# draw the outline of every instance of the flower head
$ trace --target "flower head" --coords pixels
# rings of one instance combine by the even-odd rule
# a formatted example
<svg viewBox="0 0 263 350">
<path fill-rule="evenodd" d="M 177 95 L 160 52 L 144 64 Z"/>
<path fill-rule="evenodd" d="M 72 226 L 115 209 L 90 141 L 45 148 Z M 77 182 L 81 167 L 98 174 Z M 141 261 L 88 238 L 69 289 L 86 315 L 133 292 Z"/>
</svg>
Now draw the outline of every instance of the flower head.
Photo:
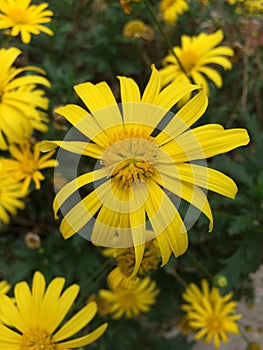
<svg viewBox="0 0 263 350">
<path fill-rule="evenodd" d="M 74 303 L 79 291 L 79 286 L 75 284 L 62 291 L 65 283 L 65 279 L 59 277 L 52 280 L 47 288 L 44 276 L 39 272 L 35 272 L 31 291 L 27 282 L 17 283 L 14 290 L 16 304 L 7 296 L 2 297 L 0 301 L 0 306 L 5 320 L 4 324 L 0 325 L 0 347 L 3 349 L 14 348 L 22 350 L 27 350 L 31 349 L 38 350 L 44 349 L 53 350 L 57 349 L 64 350 L 82 347 L 93 342 L 103 334 L 107 327 L 107 324 L 103 324 L 91 333 L 78 338 L 69 339 L 75 334 L 85 327 L 93 318 L 98 310 L 95 302 L 91 302 L 79 311 L 59 329 L 57 329 Z"/>
<path fill-rule="evenodd" d="M 204 338 L 205 343 L 209 343 L 212 339 L 216 348 L 220 347 L 220 341 L 227 343 L 228 339 L 227 333 L 232 333 L 239 334 L 239 330 L 236 321 L 241 318 L 241 314 L 235 314 L 236 302 L 231 301 L 232 293 L 222 296 L 219 293 L 219 289 L 214 287 L 210 290 L 208 282 L 202 279 L 200 290 L 197 285 L 192 283 L 188 286 L 185 292 L 182 296 L 187 303 L 182 305 L 182 309 L 186 311 L 186 317 L 190 327 L 198 332 L 195 335 L 195 339 L 200 339 Z"/>
<path fill-rule="evenodd" d="M 144 312 L 149 312 L 151 307 L 156 301 L 156 297 L 159 293 L 159 291 L 156 287 L 156 283 L 148 277 L 141 279 L 138 278 L 134 279 L 128 279 L 122 274 L 119 268 L 115 268 L 108 276 L 108 285 L 111 290 L 99 289 L 99 298 L 108 304 L 108 311 L 114 319 L 118 319 L 122 317 L 131 318 L 136 316 Z"/>
<path fill-rule="evenodd" d="M 189 76 L 193 80 L 195 84 L 202 86 L 208 95 L 209 93 L 209 87 L 206 78 L 209 78 L 219 89 L 222 85 L 222 79 L 219 73 L 213 68 L 208 65 L 215 64 L 221 66 L 225 69 L 231 69 L 232 65 L 227 56 L 233 56 L 233 50 L 226 46 L 215 47 L 223 40 L 223 32 L 219 29 L 216 33 L 210 34 L 202 33 L 197 36 L 191 37 L 183 35 L 181 39 L 182 43 L 181 47 L 177 46 L 173 48 L 174 51 L 185 70 L 188 76 L 188 78 L 184 72 L 179 65 L 173 54 L 171 52 L 163 61 L 164 69 L 163 67 L 160 71 L 162 79 L 162 84 L 165 85 L 170 82 L 179 80 L 188 81 Z"/>
<path fill-rule="evenodd" d="M 57 166 L 57 161 L 49 158 L 55 153 L 52 151 L 41 157 L 40 158 L 39 142 L 31 146 L 29 142 L 20 145 L 14 144 L 10 145 L 9 151 L 13 159 L 5 159 L 6 167 L 7 171 L 18 181 L 23 181 L 22 192 L 26 194 L 32 181 L 34 181 L 36 189 L 39 190 L 41 186 L 39 182 L 45 179 L 45 178 L 41 171 L 43 169 Z"/>
<path fill-rule="evenodd" d="M 148 39 L 146 40 L 151 40 L 153 36 L 153 29 L 149 26 L 146 25 L 143 21 L 139 20 L 131 20 L 124 25 L 123 32 L 124 36 L 138 39 L 139 38 Z"/>
<path fill-rule="evenodd" d="M 20 34 L 23 42 L 27 45 L 31 40 L 31 34 L 35 34 L 37 35 L 43 32 L 49 35 L 53 35 L 52 30 L 42 24 L 50 22 L 53 15 L 53 11 L 47 10 L 48 3 L 43 3 L 39 5 L 30 5 L 31 0 L 2 0 L 0 4 L 0 29 L 10 29 L 8 33 L 12 36 L 16 36 Z"/>
<path fill-rule="evenodd" d="M 249 142 L 248 133 L 243 129 L 224 130 L 223 126 L 211 124 L 190 129 L 191 125 L 202 116 L 207 106 L 207 95 L 201 90 L 191 100 L 175 113 L 168 111 L 185 95 L 199 88 L 194 85 L 180 81 L 173 83 L 161 90 L 160 85 L 160 75 L 153 65 L 151 77 L 142 96 L 138 87 L 134 80 L 124 77 L 119 77 L 122 103 L 118 105 L 108 85 L 104 82 L 98 84 L 84 83 L 76 86 L 75 90 L 89 109 L 90 114 L 84 109 L 76 105 L 68 105 L 57 110 L 61 114 L 75 126 L 80 132 L 92 141 L 75 141 L 75 134 L 69 133 L 64 141 L 42 141 L 41 151 L 49 151 L 58 146 L 76 156 L 75 161 L 79 162 L 81 155 L 90 156 L 98 160 L 95 165 L 94 170 L 79 176 L 75 173 L 75 166 L 71 166 L 73 180 L 68 183 L 57 193 L 53 205 L 55 216 L 60 208 L 63 217 L 60 227 L 63 237 L 68 238 L 77 232 L 97 245 L 119 248 L 134 247 L 135 253 L 134 275 L 138 271 L 143 257 L 146 241 L 156 238 L 162 257 L 162 263 L 166 264 L 172 252 L 177 256 L 185 252 L 188 244 L 187 229 L 178 211 L 181 199 L 185 200 L 204 213 L 210 221 L 209 229 L 212 230 L 213 220 L 208 200 L 204 191 L 208 189 L 231 198 L 235 196 L 237 188 L 233 180 L 218 171 L 209 168 L 204 164 L 193 162 L 226 152 Z M 85 190 L 86 184 L 92 184 L 94 190 L 87 194 L 82 193 L 82 199 L 78 194 L 79 189 Z M 189 208 L 188 219 L 194 220 L 193 212 Z"/>
<path fill-rule="evenodd" d="M 187 0 L 161 0 L 160 5 L 160 11 L 163 18 L 164 22 L 170 25 L 175 25 L 179 15 L 180 15 L 187 11 L 189 8 L 187 4 Z"/>
<path fill-rule="evenodd" d="M 34 128 L 42 132 L 47 131 L 46 120 L 46 115 L 42 112 L 48 108 L 48 99 L 44 95 L 44 91 L 36 87 L 39 84 L 49 87 L 50 83 L 45 77 L 33 74 L 29 75 L 20 75 L 28 71 L 33 71 L 44 74 L 43 70 L 37 67 L 28 66 L 21 68 L 16 68 L 12 67 L 13 63 L 22 52 L 18 49 L 13 47 L 8 49 L 0 49 L 0 64 L 1 68 L 0 87 L 0 149 L 7 149 L 9 143 L 22 143 L 29 139 Z"/>
<path fill-rule="evenodd" d="M 10 215 L 16 215 L 18 209 L 25 209 L 25 203 L 20 199 L 24 197 L 24 193 L 22 193 L 22 184 L 20 183 L 11 176 L 9 177 L 6 169 L 5 162 L 1 157 L 0 160 L 0 227 L 2 222 L 5 223 L 9 223 L 10 219 Z"/>
</svg>

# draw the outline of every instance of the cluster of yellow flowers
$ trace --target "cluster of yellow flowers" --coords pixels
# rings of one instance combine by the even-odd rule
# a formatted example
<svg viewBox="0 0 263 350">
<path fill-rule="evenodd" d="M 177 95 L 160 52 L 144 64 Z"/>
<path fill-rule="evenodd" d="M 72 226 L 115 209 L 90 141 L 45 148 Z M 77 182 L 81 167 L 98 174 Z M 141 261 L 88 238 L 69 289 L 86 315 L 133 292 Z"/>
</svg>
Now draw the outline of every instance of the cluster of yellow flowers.
<svg viewBox="0 0 263 350">
<path fill-rule="evenodd" d="M 262 0 L 228 0 L 228 3 L 231 5 L 235 6 L 236 12 L 242 14 L 247 14 L 255 16 L 260 15 L 263 13 L 263 4 Z"/>
<path fill-rule="evenodd" d="M 58 329 L 75 300 L 79 291 L 78 285 L 72 285 L 62 292 L 65 280 L 59 277 L 52 280 L 47 288 L 44 276 L 38 271 L 34 274 L 32 288 L 25 282 L 17 283 L 14 289 L 14 300 L 7 295 L 10 288 L 7 282 L 0 282 L 0 349 L 64 349 L 79 348 L 93 342 L 105 332 L 107 324 L 103 324 L 91 333 L 75 339 L 70 338 L 85 327 L 97 312 L 111 315 L 113 319 L 134 317 L 149 310 L 155 304 L 160 291 L 150 277 L 145 274 L 167 264 L 171 255 L 178 257 L 186 251 L 188 246 L 188 229 L 172 197 L 184 200 L 204 214 L 209 220 L 209 233 L 213 228 L 213 215 L 206 194 L 208 190 L 233 199 L 237 192 L 236 183 L 228 176 L 208 166 L 205 160 L 249 143 L 249 137 L 246 130 L 239 128 L 227 130 L 219 124 L 210 124 L 191 128 L 194 123 L 200 119 L 207 109 L 209 92 L 207 77 L 220 89 L 223 80 L 216 69 L 216 65 L 226 70 L 232 67 L 230 59 L 234 53 L 229 46 L 217 46 L 223 41 L 223 32 L 219 30 L 211 34 L 202 33 L 193 37 L 182 35 L 181 47 L 175 46 L 163 60 L 163 67 L 158 70 L 153 63 L 148 83 L 143 92 L 132 78 L 119 76 L 121 104 L 117 102 L 109 85 L 105 82 L 96 83 L 86 82 L 75 86 L 75 91 L 82 101 L 84 107 L 72 104 L 57 108 L 56 112 L 61 115 L 91 141 L 87 142 L 73 139 L 45 141 L 32 141 L 33 131 L 47 132 L 48 125 L 48 100 L 42 87 L 51 86 L 43 70 L 35 66 L 15 67 L 15 62 L 21 51 L 14 47 L 0 49 L 0 64 L 2 71 L 0 82 L 0 149 L 8 155 L 0 158 L 0 221 L 9 223 L 10 217 L 25 206 L 23 199 L 29 192 L 32 180 L 38 190 L 44 177 L 42 169 L 57 166 L 57 161 L 51 158 L 57 147 L 80 156 L 91 157 L 96 160 L 96 167 L 91 171 L 78 176 L 61 188 L 54 200 L 53 207 L 55 216 L 62 212 L 60 228 L 62 235 L 67 238 L 79 233 L 97 246 L 108 247 L 106 254 L 115 258 L 117 266 L 108 275 L 108 289 L 100 289 L 95 302 L 89 303 Z M 201 281 L 202 289 L 191 283 L 183 295 L 187 322 L 193 330 L 197 330 L 196 339 L 205 338 L 205 343 L 213 339 L 215 347 L 219 347 L 221 341 L 228 342 L 227 333 L 239 333 L 236 321 L 242 316 L 235 314 L 236 303 L 231 301 L 232 294 L 221 296 L 217 288 L 210 289 L 207 281 Z M 31 5 L 29 0 L 2 0 L 0 6 L 0 28 L 5 30 L 6 35 L 15 36 L 20 34 L 25 45 L 31 41 L 31 34 L 45 33 L 53 36 L 52 30 L 43 24 L 50 22 L 53 12 L 47 9 L 47 4 Z M 174 25 L 180 15 L 190 8 L 186 0 L 161 0 L 160 5 L 161 17 L 166 24 Z M 151 39 L 154 34 L 152 28 L 137 20 L 124 27 L 124 35 L 135 38 Z M 76 194 L 83 186 L 93 184 L 93 190 L 77 202 L 71 203 L 71 195 Z M 120 2 L 126 14 L 131 12 L 131 3 L 141 0 L 124 0 Z M 85 233 L 86 224 L 91 226 L 91 233 Z M 169 122 L 161 125 L 168 114 Z M 47 152 L 45 156 L 40 157 L 40 151 Z M 176 112 L 170 111 L 176 105 Z"/>
<path fill-rule="evenodd" d="M 0 64 L 1 68 L 0 89 L 0 149 L 2 153 L 0 160 L 1 173 L 0 178 L 0 222 L 6 223 L 10 222 L 10 214 L 15 215 L 18 209 L 22 209 L 26 206 L 22 198 L 27 195 L 32 181 L 35 183 L 36 190 L 40 188 L 40 182 L 44 177 L 40 170 L 57 165 L 56 161 L 50 159 L 53 153 L 49 153 L 43 157 L 40 157 L 39 142 L 32 138 L 34 130 L 44 133 L 48 130 L 48 122 L 47 111 L 49 102 L 42 87 L 49 88 L 50 84 L 43 69 L 35 66 L 20 66 L 16 67 L 16 63 L 23 51 L 13 46 L 0 48 Z M 20 35 L 22 40 L 27 45 L 31 40 L 31 34 L 38 34 L 42 32 L 53 36 L 51 29 L 43 25 L 51 20 L 52 11 L 47 10 L 48 4 L 33 5 L 27 0 L 3 0 L 0 4 L 0 26 L 7 38 Z"/>
</svg>

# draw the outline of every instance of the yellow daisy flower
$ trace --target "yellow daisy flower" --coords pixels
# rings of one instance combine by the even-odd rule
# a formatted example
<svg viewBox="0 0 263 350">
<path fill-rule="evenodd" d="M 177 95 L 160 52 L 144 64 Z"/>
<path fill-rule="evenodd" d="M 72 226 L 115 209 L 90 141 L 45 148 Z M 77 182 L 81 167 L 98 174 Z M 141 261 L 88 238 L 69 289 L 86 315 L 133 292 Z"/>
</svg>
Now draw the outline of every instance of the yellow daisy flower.
<svg viewBox="0 0 263 350">
<path fill-rule="evenodd" d="M 175 25 L 179 15 L 180 15 L 187 11 L 189 8 L 187 4 L 187 0 L 161 0 L 160 5 L 160 11 L 164 22 L 170 25 Z"/>
<path fill-rule="evenodd" d="M 50 83 L 45 77 L 37 75 L 25 75 L 21 76 L 21 74 L 30 71 L 38 72 L 44 74 L 43 70 L 37 67 L 28 66 L 21 68 L 16 68 L 12 67 L 13 63 L 22 52 L 18 49 L 13 47 L 8 49 L 0 49 L 0 64 L 1 68 L 0 87 L 0 93 L 1 97 L 0 104 L 0 149 L 4 150 L 8 149 L 8 143 L 22 143 L 29 139 L 34 129 L 45 132 L 48 128 L 44 125 L 46 118 L 43 111 L 48 108 L 48 99 L 44 97 L 44 91 L 35 87 L 39 84 L 49 87 Z"/>
<path fill-rule="evenodd" d="M 153 29 L 149 26 L 146 25 L 143 21 L 139 20 L 131 20 L 124 25 L 123 32 L 124 36 L 138 39 L 139 38 L 150 40 L 153 38 L 153 33 L 154 35 Z"/>
<path fill-rule="evenodd" d="M 49 35 L 53 35 L 53 31 L 49 28 L 43 25 L 44 24 L 50 22 L 53 15 L 53 11 L 47 10 L 48 3 L 43 3 L 39 5 L 30 5 L 31 0 L 1 0 L 0 5 L 0 29 L 10 29 L 8 32 L 9 35 L 14 36 L 21 34 L 21 38 L 24 43 L 27 44 L 31 41 L 31 34 L 37 35 L 43 32 Z"/>
<path fill-rule="evenodd" d="M 5 163 L 1 157 L 0 160 L 0 225 L 1 227 L 1 222 L 5 223 L 9 223 L 10 219 L 10 215 L 16 215 L 18 209 L 25 209 L 25 203 L 20 199 L 24 197 L 24 195 L 22 192 L 22 184 L 16 181 L 12 176 L 8 176 L 5 166 Z"/>
<path fill-rule="evenodd" d="M 39 350 L 43 349 L 54 350 L 64 350 L 82 347 L 93 342 L 101 336 L 105 331 L 107 327 L 105 323 L 89 334 L 77 338 L 71 339 L 71 337 L 85 327 L 93 318 L 98 310 L 95 302 L 91 302 L 79 311 L 59 329 L 57 329 L 72 306 L 79 292 L 79 286 L 75 284 L 68 287 L 62 294 L 62 290 L 66 279 L 58 277 L 52 280 L 47 288 L 44 276 L 39 272 L 35 272 L 33 279 L 32 292 L 25 281 L 16 284 L 14 291 L 16 304 L 7 296 L 3 296 L 0 301 L 0 306 L 6 323 L 0 325 L 0 349 L 13 349 L 26 350 L 30 349 Z"/>
<path fill-rule="evenodd" d="M 50 152 L 40 158 L 39 142 L 31 146 L 29 142 L 20 145 L 14 144 L 10 145 L 9 151 L 13 159 L 5 159 L 6 168 L 9 174 L 10 174 L 18 181 L 23 181 L 22 193 L 27 193 L 30 185 L 33 180 L 38 191 L 41 188 L 40 181 L 46 179 L 40 170 L 47 168 L 54 167 L 58 165 L 57 161 L 53 159 L 50 159 L 54 153 L 54 151 Z"/>
<path fill-rule="evenodd" d="M 185 292 L 182 296 L 187 303 L 182 305 L 182 309 L 186 311 L 186 317 L 191 328 L 197 331 L 194 338 L 196 339 L 200 339 L 204 338 L 204 342 L 208 343 L 213 339 L 215 348 L 219 348 L 221 340 L 226 344 L 228 341 L 228 333 L 232 333 L 239 334 L 239 330 L 236 321 L 243 316 L 240 314 L 234 314 L 236 309 L 236 302 L 231 301 L 232 293 L 222 296 L 219 293 L 219 289 L 214 287 L 210 290 L 208 282 L 202 279 L 200 290 L 197 285 L 192 283 L 188 286 Z"/>
<path fill-rule="evenodd" d="M 202 86 L 207 94 L 209 95 L 209 87 L 206 79 L 209 78 L 219 89 L 222 85 L 222 79 L 219 73 L 209 65 L 214 64 L 221 66 L 225 69 L 231 69 L 232 65 L 227 56 L 233 56 L 234 52 L 230 47 L 224 46 L 216 47 L 223 39 L 223 32 L 219 29 L 216 33 L 210 34 L 202 33 L 197 36 L 191 37 L 183 35 L 181 39 L 182 43 L 181 47 L 177 46 L 172 48 L 179 59 L 187 74 L 196 84 Z M 163 61 L 164 68 L 160 69 L 160 73 L 162 78 L 162 85 L 166 85 L 168 82 L 181 80 L 184 81 L 189 81 L 189 80 L 179 65 L 172 53 L 170 53 Z"/>
<path fill-rule="evenodd" d="M 110 290 L 103 289 L 99 290 L 99 298 L 107 304 L 107 310 L 114 320 L 122 317 L 131 318 L 143 313 L 149 312 L 152 305 L 156 303 L 156 297 L 159 293 L 159 291 L 156 287 L 156 283 L 148 277 L 141 279 L 138 278 L 134 279 L 129 279 L 123 276 L 123 275 L 118 267 L 109 273 L 107 280 Z"/>
<path fill-rule="evenodd" d="M 206 188 L 231 198 L 235 196 L 237 188 L 232 179 L 218 171 L 209 168 L 204 164 L 193 162 L 227 152 L 250 141 L 245 129 L 224 130 L 221 125 L 213 124 L 198 127 L 192 130 L 188 128 L 205 113 L 208 101 L 206 94 L 202 90 L 174 114 L 168 111 L 189 92 L 199 89 L 194 85 L 182 82 L 172 83 L 161 91 L 160 84 L 160 75 L 153 65 L 151 77 L 142 96 L 138 87 L 134 80 L 124 77 L 119 77 L 122 104 L 118 105 L 108 85 L 104 82 L 97 84 L 85 83 L 75 86 L 75 90 L 89 110 L 90 114 L 83 108 L 76 105 L 68 105 L 57 110 L 83 134 L 92 141 L 75 141 L 76 136 L 70 132 L 64 141 L 42 141 L 41 151 L 49 151 L 57 147 L 70 152 L 78 162 L 81 155 L 97 159 L 94 170 L 77 177 L 76 166 L 71 164 L 72 180 L 57 193 L 53 205 L 55 215 L 61 210 L 63 217 L 60 227 L 63 236 L 67 239 L 77 232 L 99 246 L 121 248 L 134 247 L 136 260 L 134 274 L 138 271 L 144 253 L 145 243 L 156 237 L 162 258 L 162 263 L 166 264 L 172 252 L 177 256 L 185 252 L 188 244 L 187 229 L 178 211 L 179 199 L 185 200 L 204 213 L 210 221 L 210 231 L 213 221 L 211 210 L 205 192 Z M 82 192 L 82 199 L 78 194 L 79 189 L 90 183 L 94 189 L 86 196 Z M 60 164 L 68 163 L 64 151 L 58 158 Z M 196 215 L 189 208 L 187 226 Z"/>
</svg>

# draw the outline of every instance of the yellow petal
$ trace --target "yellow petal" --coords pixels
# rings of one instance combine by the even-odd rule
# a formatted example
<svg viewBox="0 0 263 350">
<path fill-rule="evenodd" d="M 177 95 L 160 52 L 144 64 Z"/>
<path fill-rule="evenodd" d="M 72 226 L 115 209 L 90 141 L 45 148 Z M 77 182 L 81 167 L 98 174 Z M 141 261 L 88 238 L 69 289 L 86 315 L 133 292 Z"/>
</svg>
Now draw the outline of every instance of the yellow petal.
<svg viewBox="0 0 263 350">
<path fill-rule="evenodd" d="M 0 333 L 1 345 L 3 349 L 8 350 L 13 350 L 17 349 L 18 344 L 21 342 L 21 335 L 2 324 L 0 324 Z"/>
<path fill-rule="evenodd" d="M 30 327 L 25 321 L 25 320 L 18 309 L 15 305 L 12 299 L 5 295 L 4 295 L 2 296 L 1 297 L 0 303 L 1 309 L 1 316 L 2 314 L 4 321 L 5 319 L 8 323 L 8 324 L 12 325 L 21 332 L 24 333 L 28 331 Z M 1 328 L 1 323 L 0 326 Z"/>
<path fill-rule="evenodd" d="M 187 103 L 177 112 L 173 118 L 160 134 L 158 134 L 155 140 L 158 145 L 162 145 L 167 142 L 168 142 L 172 139 L 175 139 L 182 133 L 186 130 L 196 121 L 202 116 L 206 109 L 208 104 L 208 99 L 204 91 L 202 90 Z"/>
<path fill-rule="evenodd" d="M 13 47 L 7 49 L 2 48 L 0 51 L 1 55 L 0 54 L 1 71 L 1 75 L 4 76 L 5 76 L 12 65 L 17 57 L 21 54 L 22 51 L 17 48 Z"/>
<path fill-rule="evenodd" d="M 108 183 L 106 182 L 98 187 L 98 188 L 83 199 L 78 202 L 75 206 L 68 211 L 61 222 L 60 229 L 64 237 L 64 238 L 68 238 L 77 232 L 79 232 L 94 216 L 98 211 L 102 205 L 102 202 L 108 194 Z"/>
<path fill-rule="evenodd" d="M 138 86 L 135 81 L 129 78 L 123 77 L 118 77 L 120 82 L 120 86 L 123 114 L 123 118 L 125 123 L 134 123 L 141 120 L 141 116 L 139 112 L 140 104 L 140 91 Z"/>
<path fill-rule="evenodd" d="M 17 305 L 18 308 L 24 320 L 24 322 L 27 326 L 29 328 L 33 329 L 35 326 L 32 321 L 32 299 L 31 292 L 27 283 L 23 281 L 16 284 L 15 287 L 14 292 Z"/>
<path fill-rule="evenodd" d="M 105 140 L 108 141 L 107 135 L 103 131 L 103 130 L 97 122 L 95 118 L 87 111 L 77 105 L 71 104 L 61 107 L 60 107 L 55 110 L 55 112 L 60 114 L 65 117 L 68 121 L 84 135 L 94 142 L 101 146 L 105 145 Z M 100 137 L 97 136 L 100 135 Z"/>
<path fill-rule="evenodd" d="M 96 120 L 100 126 L 103 130 L 122 123 L 122 118 L 120 113 L 119 108 L 113 95 L 108 85 L 104 82 L 94 85 L 88 82 L 80 84 L 74 87 L 77 93 L 89 109 L 94 116 Z"/>
<path fill-rule="evenodd" d="M 107 328 L 108 324 L 106 323 L 105 323 L 99 327 L 94 331 L 85 336 L 75 339 L 64 342 L 56 345 L 58 350 L 61 350 L 75 348 L 79 348 L 89 344 L 95 341 L 104 333 Z"/>
<path fill-rule="evenodd" d="M 176 167 L 179 174 L 179 178 L 183 181 L 188 182 L 196 186 L 199 186 L 210 190 L 230 198 L 234 198 L 237 192 L 237 187 L 233 180 L 229 177 L 218 171 L 210 168 L 208 168 L 194 164 L 180 164 Z"/>
<path fill-rule="evenodd" d="M 209 124 L 207 125 L 201 126 L 186 132 L 177 137 L 176 142 L 171 142 L 163 146 L 162 150 L 170 156 L 176 163 L 187 162 L 194 160 L 205 159 L 230 151 L 240 146 L 246 145 L 249 141 L 249 137 L 245 129 L 236 129 L 224 130 L 222 126 L 215 124 Z"/>
<path fill-rule="evenodd" d="M 167 174 L 161 173 L 161 182 L 158 178 L 154 179 L 161 185 L 169 191 L 179 197 L 185 200 L 189 203 L 194 206 L 206 215 L 210 222 L 209 227 L 209 233 L 213 227 L 213 217 L 211 209 L 205 193 L 198 187 L 186 182 L 180 181 L 173 177 L 169 177 Z M 187 211 L 186 215 L 189 213 Z"/>
<path fill-rule="evenodd" d="M 61 342 L 61 341 L 70 337 L 81 330 L 85 326 L 93 319 L 97 311 L 97 306 L 95 302 L 90 302 L 89 304 L 84 307 L 79 311 L 68 321 L 58 330 L 54 336 L 55 341 L 57 342 Z"/>
<path fill-rule="evenodd" d="M 152 72 L 149 80 L 147 85 L 145 89 L 142 97 L 141 102 L 149 104 L 156 104 L 156 98 L 159 93 L 160 89 L 160 74 L 153 64 L 151 67 L 152 68 Z"/>
<path fill-rule="evenodd" d="M 61 140 L 63 141 L 41 141 L 39 145 L 41 151 L 43 152 L 47 152 L 56 148 L 57 147 L 59 147 L 68 151 L 74 153 L 85 156 L 89 156 L 95 158 L 99 158 L 103 152 L 103 149 L 97 145 L 93 143 L 82 142 L 78 141 L 65 141 Z"/>
<path fill-rule="evenodd" d="M 222 86 L 222 80 L 221 76 L 215 69 L 208 67 L 201 67 L 197 70 L 202 73 L 206 75 L 209 79 L 213 81 L 215 85 L 219 88 Z"/>
<path fill-rule="evenodd" d="M 59 325 L 64 319 L 66 315 L 72 307 L 73 304 L 79 292 L 79 286 L 75 284 L 69 287 L 61 294 L 65 281 L 65 279 L 57 277 L 50 283 L 47 290 L 42 308 L 42 315 L 40 320 L 42 321 L 43 327 L 45 329 L 51 334 L 56 330 Z M 50 312 L 54 306 L 55 304 L 56 309 L 56 313 L 54 314 Z"/>
<path fill-rule="evenodd" d="M 201 87 L 199 87 L 182 81 L 178 81 L 168 85 L 168 86 L 164 88 L 156 98 L 154 102 L 154 104 L 155 104 L 167 111 L 168 111 L 180 101 L 184 96 L 197 89 Z"/>
<path fill-rule="evenodd" d="M 102 168 L 79 176 L 68 183 L 58 192 L 54 200 L 53 205 L 53 209 L 55 217 L 57 218 L 57 213 L 59 209 L 60 206 L 76 191 L 80 188 L 92 182 L 94 182 L 106 176 L 105 174 L 105 170 Z"/>
</svg>

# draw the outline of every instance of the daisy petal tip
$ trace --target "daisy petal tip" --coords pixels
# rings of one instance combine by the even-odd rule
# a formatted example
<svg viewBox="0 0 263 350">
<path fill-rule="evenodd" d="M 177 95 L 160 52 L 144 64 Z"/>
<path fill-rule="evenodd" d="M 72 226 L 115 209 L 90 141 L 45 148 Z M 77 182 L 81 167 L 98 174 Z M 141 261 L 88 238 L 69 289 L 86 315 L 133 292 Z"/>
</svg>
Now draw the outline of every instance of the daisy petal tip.
<svg viewBox="0 0 263 350">
<path fill-rule="evenodd" d="M 52 141 L 41 141 L 39 144 L 39 148 L 41 152 L 48 152 L 53 150 L 58 146 Z"/>
</svg>

